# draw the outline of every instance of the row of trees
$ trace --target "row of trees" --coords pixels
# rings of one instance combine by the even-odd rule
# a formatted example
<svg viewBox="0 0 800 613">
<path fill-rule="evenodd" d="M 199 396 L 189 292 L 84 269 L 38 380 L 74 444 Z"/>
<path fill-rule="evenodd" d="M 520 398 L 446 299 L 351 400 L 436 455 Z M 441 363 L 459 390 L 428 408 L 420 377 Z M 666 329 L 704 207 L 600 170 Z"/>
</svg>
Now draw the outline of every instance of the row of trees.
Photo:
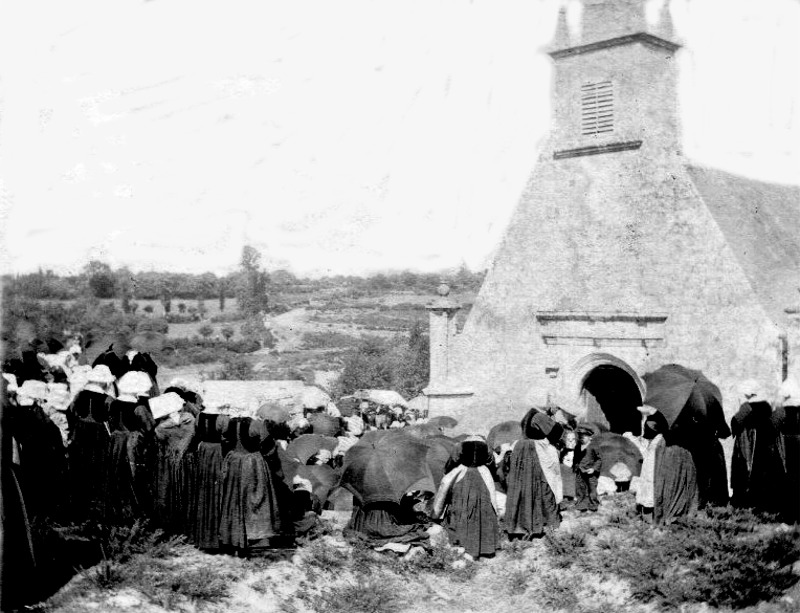
<svg viewBox="0 0 800 613">
<path fill-rule="evenodd" d="M 388 291 L 412 291 L 420 293 L 433 293 L 443 280 L 464 291 L 478 291 L 484 277 L 484 272 L 473 273 L 463 265 L 459 270 L 436 273 L 417 273 L 409 271 L 377 274 L 365 277 L 338 275 L 314 279 L 300 278 L 285 270 L 264 271 L 261 264 L 261 255 L 254 247 L 246 246 L 243 250 L 239 270 L 224 276 L 218 276 L 212 273 L 194 274 L 162 272 L 142 272 L 134 273 L 127 268 L 112 269 L 106 262 L 90 261 L 77 276 L 60 276 L 49 270 L 13 276 L 5 274 L 3 281 L 5 288 L 16 294 L 36 299 L 69 300 L 90 294 L 101 299 L 119 298 L 123 301 L 122 308 L 126 309 L 126 303 L 136 299 L 161 300 L 168 313 L 173 300 L 220 300 L 220 309 L 224 310 L 226 298 L 236 297 L 241 300 L 243 293 L 251 297 L 244 300 L 255 309 L 264 310 L 267 304 L 261 298 L 270 292 L 309 293 L 333 289 L 348 289 L 355 292 L 368 293 Z"/>
</svg>

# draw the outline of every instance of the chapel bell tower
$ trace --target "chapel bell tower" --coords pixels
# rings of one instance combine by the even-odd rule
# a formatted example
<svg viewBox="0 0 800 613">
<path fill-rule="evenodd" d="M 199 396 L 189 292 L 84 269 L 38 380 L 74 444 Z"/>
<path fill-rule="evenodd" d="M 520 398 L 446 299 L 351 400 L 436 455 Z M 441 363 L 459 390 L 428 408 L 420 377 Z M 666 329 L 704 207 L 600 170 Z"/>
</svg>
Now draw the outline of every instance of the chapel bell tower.
<svg viewBox="0 0 800 613">
<path fill-rule="evenodd" d="M 645 0 L 580 0 L 582 11 L 579 32 L 570 31 L 565 6 L 560 10 L 556 35 L 548 53 L 554 61 L 553 139 L 554 157 L 570 157 L 573 153 L 582 151 L 599 152 L 634 149 L 652 144 L 677 149 L 679 145 L 679 124 L 677 104 L 677 69 L 674 56 L 680 45 L 675 42 L 668 0 L 664 1 L 656 24 L 648 24 L 645 13 Z"/>
</svg>

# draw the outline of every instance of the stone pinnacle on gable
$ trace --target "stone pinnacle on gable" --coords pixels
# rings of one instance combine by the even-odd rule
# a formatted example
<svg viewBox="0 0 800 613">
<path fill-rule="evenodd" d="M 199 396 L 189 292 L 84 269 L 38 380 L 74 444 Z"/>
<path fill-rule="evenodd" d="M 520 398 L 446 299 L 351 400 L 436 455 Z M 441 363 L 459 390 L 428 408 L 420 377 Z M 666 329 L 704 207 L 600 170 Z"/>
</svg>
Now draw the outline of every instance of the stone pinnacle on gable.
<svg viewBox="0 0 800 613">
<path fill-rule="evenodd" d="M 669 0 L 664 0 L 661 8 L 658 22 L 652 25 L 648 24 L 645 9 L 646 0 L 580 0 L 582 11 L 580 23 L 580 31 L 575 41 L 569 27 L 566 5 L 562 4 L 559 13 L 555 35 L 550 48 L 552 52 L 579 46 L 591 45 L 643 33 L 673 43 L 674 31 L 669 8 Z"/>
</svg>

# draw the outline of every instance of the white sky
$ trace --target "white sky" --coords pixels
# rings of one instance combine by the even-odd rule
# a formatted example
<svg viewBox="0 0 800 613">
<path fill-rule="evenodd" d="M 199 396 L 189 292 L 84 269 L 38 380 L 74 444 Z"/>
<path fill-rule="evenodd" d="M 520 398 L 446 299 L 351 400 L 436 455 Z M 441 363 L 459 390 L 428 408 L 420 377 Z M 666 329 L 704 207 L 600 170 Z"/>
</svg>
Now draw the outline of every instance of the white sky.
<svg viewBox="0 0 800 613">
<path fill-rule="evenodd" d="M 0 264 L 4 270 L 25 272 L 41 266 L 69 274 L 94 257 L 131 268 L 224 273 L 236 267 L 243 243 L 259 247 L 269 267 L 286 266 L 301 274 L 361 273 L 382 269 L 434 270 L 464 262 L 474 269 L 485 265 L 507 224 L 549 126 L 550 59 L 540 51 L 552 39 L 559 0 L 218 0 L 7 0 L 0 21 Z M 800 182 L 800 1 L 792 0 L 672 0 L 672 14 L 685 48 L 679 61 L 685 149 L 693 160 L 759 179 L 788 183 Z M 662 0 L 650 0 L 654 12 Z"/>
</svg>

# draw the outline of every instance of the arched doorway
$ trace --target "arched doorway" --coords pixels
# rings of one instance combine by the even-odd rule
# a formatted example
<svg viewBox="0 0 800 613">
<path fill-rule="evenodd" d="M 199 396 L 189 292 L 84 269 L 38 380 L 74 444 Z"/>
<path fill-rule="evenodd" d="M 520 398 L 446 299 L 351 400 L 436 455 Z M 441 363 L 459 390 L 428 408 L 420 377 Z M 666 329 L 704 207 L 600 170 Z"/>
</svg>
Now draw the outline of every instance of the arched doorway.
<svg viewBox="0 0 800 613">
<path fill-rule="evenodd" d="M 641 413 L 637 410 L 643 400 L 640 388 L 632 376 L 621 367 L 611 364 L 600 364 L 589 371 L 582 382 L 580 394 L 581 401 L 585 408 L 584 420 L 604 425 L 611 431 L 617 433 L 631 432 L 636 435 L 641 434 Z"/>
</svg>

